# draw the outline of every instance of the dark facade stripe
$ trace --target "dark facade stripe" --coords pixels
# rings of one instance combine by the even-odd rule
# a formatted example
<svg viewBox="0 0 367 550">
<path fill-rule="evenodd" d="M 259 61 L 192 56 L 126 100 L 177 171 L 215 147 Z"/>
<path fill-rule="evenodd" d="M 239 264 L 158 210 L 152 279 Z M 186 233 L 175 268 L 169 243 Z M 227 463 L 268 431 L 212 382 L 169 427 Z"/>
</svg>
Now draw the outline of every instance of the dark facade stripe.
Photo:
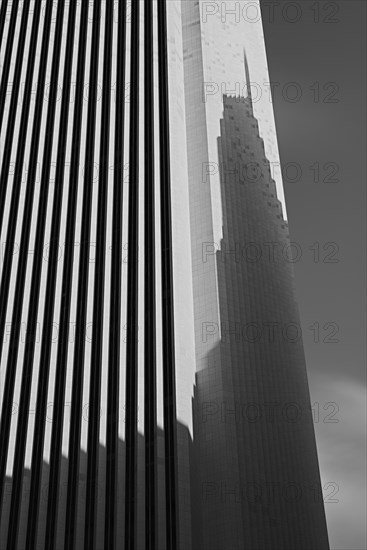
<svg viewBox="0 0 367 550">
<path fill-rule="evenodd" d="M 83 0 L 81 11 L 79 36 L 76 91 L 73 124 L 69 188 L 67 208 L 67 220 L 65 242 L 65 252 L 63 270 L 59 326 L 59 343 L 57 353 L 55 386 L 51 446 L 46 529 L 45 548 L 55 548 L 57 514 L 59 495 L 59 482 L 61 458 L 65 393 L 67 364 L 70 308 L 71 308 L 72 278 L 74 256 L 76 215 L 79 178 L 79 166 L 81 139 L 83 100 L 87 37 L 89 0 Z M 48 364 L 50 356 L 51 338 L 51 322 L 44 325 L 49 332 L 43 335 L 41 354 Z M 52 278 L 48 278 L 50 297 L 55 293 L 57 265 L 57 258 L 54 256 L 52 264 Z M 44 400 L 48 399 L 46 386 Z"/>
<path fill-rule="evenodd" d="M 128 215 L 128 251 L 127 310 L 126 370 L 126 469 L 125 502 L 125 550 L 133 550 L 136 546 L 136 502 L 137 480 L 137 375 L 138 367 L 138 219 L 139 211 L 138 204 L 139 194 L 138 190 L 139 166 L 139 34 L 140 0 L 133 0 L 132 5 L 131 28 L 131 60 L 130 83 L 131 88 L 129 146 L 129 192 Z"/>
<path fill-rule="evenodd" d="M 28 122 L 30 102 L 37 38 L 40 11 L 38 6 L 33 20 L 29 58 L 29 64 L 27 68 L 24 99 L 20 127 L 20 133 L 17 151 L 15 169 L 6 240 L 7 244 L 5 253 L 0 292 L 0 358 L 2 350 L 4 337 L 4 331 L 9 290 L 15 236 L 23 167 L 27 126 Z M 11 360 L 7 360 L 9 367 L 6 372 L 0 430 L 1 449 L 0 454 L 0 510 L 1 506 L 8 450 L 11 422 L 16 369 L 12 365 Z M 6 168 L 3 164 L 0 186 L 6 186 L 8 176 L 3 173 Z M 34 136 L 38 142 L 37 131 Z M 8 349 L 10 356 L 12 348 Z"/>
<path fill-rule="evenodd" d="M 89 78 L 89 92 L 85 160 L 85 173 L 83 191 L 80 254 L 78 280 L 78 297 L 75 339 L 75 348 L 73 364 L 72 398 L 69 443 L 68 478 L 65 532 L 65 547 L 72 550 L 75 546 L 79 472 L 80 443 L 82 410 L 83 380 L 85 355 L 86 321 L 88 290 L 90 241 L 93 180 L 93 167 L 95 140 L 98 67 L 98 61 L 100 34 L 101 0 L 95 0 L 93 8 L 93 17 L 91 59 Z"/>
<path fill-rule="evenodd" d="M 19 338 L 25 286 L 29 240 L 31 226 L 39 139 L 41 120 L 47 58 L 48 45 L 45 39 L 41 55 L 41 71 L 37 95 L 37 108 L 35 114 L 34 128 L 36 136 L 32 144 L 36 150 L 32 150 L 30 157 L 30 171 L 31 177 L 27 183 L 25 202 L 22 225 L 21 243 L 12 320 L 12 332 L 10 341 L 7 370 L 16 372 L 19 344 Z M 33 364 L 24 364 L 22 377 L 20 398 L 13 471 L 13 479 L 8 538 L 8 548 L 15 548 L 17 544 L 19 518 L 21 503 L 24 459 L 25 455 L 31 391 Z M 61 47 L 64 10 L 64 1 L 60 0 L 58 6 L 51 74 L 51 82 L 45 136 L 45 146 L 43 154 L 40 201 L 44 200 L 44 218 L 46 213 L 47 204 L 48 186 L 50 172 L 57 94 L 57 86 Z M 40 5 L 37 4 L 35 15 L 39 20 Z M 47 23 L 48 29 L 52 10 L 49 10 Z M 29 305 L 31 311 L 35 305 L 31 298 Z M 42 205 L 38 213 L 38 221 L 42 215 Z M 44 194 L 42 192 L 46 182 L 47 190 Z"/>
<path fill-rule="evenodd" d="M 108 374 L 107 403 L 106 448 L 106 490 L 105 513 L 105 548 L 115 548 L 116 538 L 116 517 L 118 446 L 119 392 L 121 309 L 121 270 L 123 187 L 124 139 L 125 103 L 124 91 L 125 75 L 126 24 L 126 0 L 119 1 L 118 12 L 117 72 L 116 77 L 116 103 L 115 122 L 114 167 L 113 208 L 112 219 L 112 257 L 111 261 L 110 306 L 109 349 Z"/>
<path fill-rule="evenodd" d="M 42 337 L 41 358 L 39 370 L 37 400 L 32 452 L 30 498 L 32 504 L 29 508 L 28 516 L 26 546 L 28 550 L 32 550 L 36 547 L 37 528 L 39 512 L 45 426 L 45 421 L 47 409 L 47 397 L 50 368 L 51 334 L 55 303 L 55 289 L 58 261 L 59 242 L 61 211 L 64 180 L 65 159 L 71 82 L 72 58 L 74 42 L 76 11 L 76 3 L 72 2 L 68 16 L 68 24 L 63 79 L 63 89 L 58 140 L 58 145 L 52 215 L 50 246 L 47 275 L 44 321 Z M 24 366 L 26 370 L 33 368 L 34 355 L 36 339 L 37 325 L 43 257 L 43 250 L 46 222 L 49 187 L 49 175 L 42 178 L 39 204 L 31 285 L 30 305 L 27 322 L 27 338 L 25 347 Z M 51 79 L 51 85 L 54 89 L 53 94 L 57 92 L 56 86 L 57 82 Z"/>
<path fill-rule="evenodd" d="M 27 29 L 29 6 L 29 0 L 25 2 L 23 9 L 14 75 L 12 86 L 12 94 L 9 111 L 7 128 L 3 153 L 2 165 L 0 179 L 0 231 L 1 233 L 4 212 L 9 173 L 9 169 L 15 126 L 16 115 L 18 107 L 18 99 L 24 52 L 24 47 Z M 7 90 L 9 71 L 14 38 L 16 17 L 18 8 L 18 0 L 14 1 L 5 56 L 0 92 L 0 130 L 1 132 Z M 0 305 L 2 306 L 0 312 L 0 358 L 1 356 L 3 339 L 2 334 L 5 313 L 1 296 L 0 298 Z M 23 104 L 21 123 L 21 130 L 25 131 L 27 125 L 29 109 Z M 31 72 L 33 77 L 34 60 L 34 56 L 28 58 L 27 77 Z M 20 133 L 20 138 L 17 151 L 21 152 L 22 142 L 25 142 L 25 135 Z"/>
<path fill-rule="evenodd" d="M 144 213 L 144 256 L 145 278 L 144 284 L 145 290 L 145 320 L 144 335 L 145 339 L 144 358 L 144 398 L 145 469 L 145 516 L 146 550 L 152 550 L 156 549 L 156 524 L 157 518 L 156 477 L 157 473 L 156 462 L 156 326 L 155 271 L 155 221 L 154 166 L 154 82 L 153 59 L 153 0 L 145 0 L 144 27 L 144 81 L 145 85 L 144 94 L 144 111 L 145 115 L 144 134 L 144 164 L 145 168 Z"/>
<path fill-rule="evenodd" d="M 98 469 L 99 447 L 100 411 L 101 391 L 101 372 L 102 362 L 105 273 L 106 239 L 108 183 L 109 159 L 110 125 L 111 70 L 112 64 L 113 2 L 106 2 L 104 46 L 103 75 L 102 108 L 101 135 L 99 163 L 99 179 L 97 217 L 96 254 L 94 287 L 93 320 L 93 330 L 89 396 L 88 437 L 86 503 L 84 546 L 86 550 L 90 550 L 95 548 L 97 498 L 98 494 Z"/>
<path fill-rule="evenodd" d="M 172 243 L 171 198 L 169 126 L 168 68 L 167 57 L 167 37 L 166 4 L 165 0 L 158 2 L 158 32 L 159 76 L 159 116 L 160 138 L 160 184 L 162 256 L 161 260 L 162 274 L 162 335 L 163 373 L 165 448 L 166 519 L 167 548 L 174 550 L 177 546 L 177 490 L 176 445 L 176 401 L 175 378 L 174 322 L 173 301 Z"/>
<path fill-rule="evenodd" d="M 14 0 L 9 24 L 7 41 L 2 72 L 0 91 L 0 130 L 1 132 L 3 119 L 6 97 L 11 60 L 15 35 L 15 31 L 18 13 L 19 0 Z M 18 46 L 12 91 L 12 97 L 16 95 L 19 90 L 21 67 L 22 69 L 24 46 L 27 27 L 29 7 L 30 1 L 24 3 L 23 9 Z M 0 230 L 2 224 L 0 222 Z M 17 104 L 17 99 L 14 103 Z M 2 215 L 0 219 L 2 221 Z"/>
<path fill-rule="evenodd" d="M 0 45 L 2 42 L 3 34 L 5 23 L 7 10 L 8 4 L 8 0 L 3 0 L 0 11 Z"/>
<path fill-rule="evenodd" d="M 0 293 L 0 359 L 3 348 L 5 321 L 8 298 L 8 293 L 13 257 L 14 243 L 21 186 L 26 140 L 26 133 L 29 115 L 32 83 L 34 68 L 40 12 L 40 7 L 39 3 L 34 14 L 24 94 L 24 98 L 21 116 L 19 138 L 17 148 L 16 162 L 12 188 L 12 192 L 9 219 L 6 238 L 6 246 Z M 27 29 L 29 3 L 24 5 L 22 17 L 19 42 L 14 77 L 14 84 L 9 113 L 9 118 L 7 127 L 0 180 L 0 233 L 2 226 L 9 175 L 9 169 L 13 140 L 22 66 L 25 40 Z M 0 104 L 1 118 L 3 111 Z M 6 79 L 5 88 L 7 83 Z"/>
</svg>

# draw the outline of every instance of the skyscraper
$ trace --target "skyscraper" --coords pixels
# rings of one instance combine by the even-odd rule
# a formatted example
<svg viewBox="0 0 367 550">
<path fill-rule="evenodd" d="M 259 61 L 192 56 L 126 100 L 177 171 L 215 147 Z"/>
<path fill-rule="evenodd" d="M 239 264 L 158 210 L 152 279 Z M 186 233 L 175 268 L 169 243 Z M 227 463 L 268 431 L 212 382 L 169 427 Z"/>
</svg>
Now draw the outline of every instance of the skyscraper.
<svg viewBox="0 0 367 550">
<path fill-rule="evenodd" d="M 1 548 L 89 548 L 229 549 L 328 548 L 328 544 L 301 337 L 290 262 L 274 257 L 274 249 L 288 249 L 288 228 L 282 212 L 282 190 L 275 131 L 258 2 L 213 2 L 182 0 L 48 2 L 1 3 L 0 18 L 2 68 L 0 90 L 1 143 L 2 153 L 0 199 L 2 257 L 0 297 L 1 384 L 0 465 L 1 487 Z"/>
</svg>

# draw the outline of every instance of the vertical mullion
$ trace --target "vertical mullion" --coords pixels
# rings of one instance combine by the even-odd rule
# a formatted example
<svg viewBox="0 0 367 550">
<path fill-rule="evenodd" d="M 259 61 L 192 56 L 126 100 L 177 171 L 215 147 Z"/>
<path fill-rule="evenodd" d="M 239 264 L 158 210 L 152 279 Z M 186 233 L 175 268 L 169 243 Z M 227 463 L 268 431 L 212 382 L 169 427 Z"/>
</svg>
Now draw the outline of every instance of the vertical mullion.
<svg viewBox="0 0 367 550">
<path fill-rule="evenodd" d="M 46 530 L 45 548 L 54 548 L 56 535 L 59 492 L 59 481 L 61 462 L 61 455 L 67 363 L 69 330 L 69 322 L 71 303 L 73 265 L 74 259 L 76 217 L 79 180 L 79 166 L 83 107 L 84 79 L 86 56 L 89 0 L 83 0 L 81 9 L 77 67 L 76 90 L 71 151 L 70 176 L 68 198 L 65 243 L 65 252 L 63 269 L 59 326 L 59 344 L 57 352 L 55 386 L 51 443 Z M 43 334 L 40 363 L 49 362 L 50 358 L 51 332 Z M 48 279 L 50 286 L 50 297 L 55 291 L 57 268 L 57 256 L 53 256 L 52 265 L 52 278 Z M 61 182 L 64 169 L 63 162 L 60 161 L 60 180 Z M 45 386 L 43 399 L 47 401 L 47 386 Z M 45 328 L 51 331 L 51 322 Z"/>
<path fill-rule="evenodd" d="M 30 178 L 27 182 L 27 186 L 22 227 L 21 242 L 12 319 L 12 332 L 10 340 L 7 368 L 12 371 L 16 371 L 19 346 L 19 338 L 25 287 L 29 240 L 31 229 L 32 214 L 40 130 L 42 115 L 43 96 L 48 45 L 45 39 L 43 46 L 41 64 L 41 72 L 37 92 L 37 107 L 34 120 L 35 141 L 32 140 L 32 149 L 30 157 Z M 31 391 L 33 363 L 24 362 L 22 376 L 20 398 L 13 471 L 13 479 L 8 539 L 9 548 L 15 548 L 17 544 L 19 518 L 21 502 L 21 493 L 23 478 L 23 469 L 26 447 L 29 412 L 29 406 Z M 57 88 L 60 59 L 64 10 L 64 0 L 59 0 L 52 63 L 50 92 L 45 135 L 45 145 L 42 168 L 41 187 L 47 186 L 47 191 L 40 193 L 40 201 L 44 203 L 43 208 L 46 212 L 51 162 L 57 95 Z M 34 16 L 39 20 L 40 12 L 40 4 L 37 4 Z M 30 298 L 29 311 L 37 309 L 36 304 Z M 42 211 L 42 205 L 38 211 L 38 219 L 37 224 L 41 223 Z M 47 23 L 47 35 L 49 30 L 49 22 L 51 18 L 51 10 L 49 10 L 49 19 Z M 31 50 L 35 47 L 32 42 Z M 38 39 L 35 35 L 35 44 Z M 42 250 L 40 256 L 42 260 Z"/>
<path fill-rule="evenodd" d="M 166 0 L 159 0 L 158 5 L 158 43 L 159 65 L 158 69 L 159 79 L 159 108 L 160 130 L 160 173 L 161 183 L 160 196 L 161 208 L 162 270 L 162 327 L 164 414 L 165 448 L 166 513 L 166 526 L 167 548 L 174 550 L 177 546 L 177 482 L 176 459 L 176 409 L 175 366 L 174 329 L 172 251 L 171 193 L 169 126 L 168 68 L 167 57 L 167 35 Z"/>
<path fill-rule="evenodd" d="M 22 170 L 25 149 L 26 135 L 30 106 L 30 94 L 32 83 L 36 49 L 36 42 L 39 20 L 35 18 L 32 25 L 32 42 L 34 47 L 29 52 L 26 80 L 25 101 L 22 108 L 18 146 L 17 145 L 16 166 L 17 176 L 14 176 L 12 195 L 6 241 L 6 250 L 2 278 L 2 284 L 0 292 L 0 359 L 3 347 L 5 320 L 8 298 L 8 279 L 10 279 L 11 265 L 13 257 L 13 246 L 14 242 L 21 184 L 21 176 L 18 175 Z M 23 60 L 24 48 L 26 38 L 29 7 L 29 0 L 27 0 L 23 8 L 19 41 L 14 74 L 14 86 L 11 99 L 0 178 L 0 234 L 1 234 L 9 175 L 9 169 L 14 133 Z M 0 94 L 0 132 L 5 101 L 8 76 L 3 72 Z M 9 29 L 12 38 L 8 39 L 5 57 L 4 71 L 10 72 L 6 67 L 9 56 L 9 67 L 15 28 Z M 14 13 L 12 12 L 10 26 L 12 26 Z M 16 9 L 17 1 L 13 4 L 13 10 Z M 8 57 L 8 46 L 10 46 L 10 53 Z M 3 84 L 5 80 L 4 89 Z"/>
<path fill-rule="evenodd" d="M 3 0 L 1 5 L 0 16 L 0 44 L 2 43 L 3 33 L 5 24 L 7 9 L 8 4 L 8 0 Z"/>
<path fill-rule="evenodd" d="M 86 503 L 85 532 L 84 544 L 85 550 L 89 550 L 95 548 L 97 490 L 99 446 L 101 384 L 101 368 L 103 344 L 103 326 L 104 304 L 105 273 L 106 236 L 108 183 L 109 157 L 110 127 L 110 111 L 111 85 L 113 2 L 107 2 L 105 16 L 105 32 L 103 70 L 102 113 L 101 130 L 101 139 L 99 163 L 99 175 L 96 250 L 93 314 L 93 330 L 90 377 L 88 436 Z"/>
<path fill-rule="evenodd" d="M 39 513 L 40 487 L 42 468 L 48 383 L 50 372 L 50 354 L 52 339 L 52 327 L 55 304 L 55 288 L 58 260 L 58 250 L 63 189 L 68 122 L 72 64 L 70 61 L 73 56 L 76 10 L 76 3 L 72 2 L 68 16 L 68 25 L 63 78 L 63 91 L 60 118 L 60 123 L 52 215 L 51 234 L 51 243 L 47 274 L 46 297 L 45 301 L 47 305 L 44 315 L 40 367 L 38 379 L 38 386 L 35 425 L 32 450 L 30 500 L 32 504 L 29 508 L 27 530 L 26 547 L 31 550 L 35 548 Z M 24 369 L 32 369 L 35 348 L 42 267 L 44 238 L 45 232 L 47 209 L 47 201 L 49 186 L 49 175 L 41 181 L 40 202 L 36 233 L 34 260 L 32 275 L 30 301 L 31 307 L 28 314 L 24 365 Z M 56 94 L 56 84 L 51 77 L 51 84 L 55 89 L 52 94 Z"/>
<path fill-rule="evenodd" d="M 18 10 L 19 0 L 14 0 L 9 25 L 4 61 L 1 80 L 0 91 L 0 132 L 2 127 L 9 73 L 13 48 Z M 15 70 L 14 73 L 14 87 L 12 90 L 12 102 L 13 108 L 9 109 L 13 117 L 16 109 L 20 82 L 21 71 L 24 58 L 24 45 L 26 36 L 29 8 L 30 1 L 28 0 L 24 4 L 22 13 L 22 17 L 18 45 Z M 8 126 L 12 141 L 12 134 L 14 131 L 14 120 L 12 124 Z M 2 224 L 2 214 L 0 210 L 0 231 Z M 3 210 L 2 202 L 0 206 Z M 10 142 L 10 150 L 11 148 L 11 140 Z M 9 122 L 11 121 L 9 115 Z M 4 19 L 6 14 L 5 12 Z"/>
<path fill-rule="evenodd" d="M 144 293 L 145 297 L 144 350 L 144 389 L 145 395 L 144 416 L 145 452 L 145 514 L 146 546 L 147 550 L 154 550 L 156 546 L 156 511 L 157 507 L 156 494 L 156 339 L 156 318 L 155 281 L 155 208 L 154 177 L 154 81 L 153 58 L 153 0 L 145 0 L 144 21 L 144 46 L 145 50 L 144 63 L 144 112 L 145 118 L 144 125 L 145 129 L 144 136 L 145 191 L 144 202 L 144 250 L 145 266 Z"/>
<path fill-rule="evenodd" d="M 75 339 L 75 350 L 73 364 L 72 396 L 69 447 L 67 499 L 65 530 L 65 547 L 71 550 L 75 547 L 77 505 L 79 474 L 80 442 L 82 411 L 83 380 L 85 356 L 86 322 L 88 290 L 91 219 L 93 182 L 93 166 L 95 143 L 96 113 L 98 65 L 100 34 L 101 0 L 95 0 L 93 7 L 93 20 L 91 54 L 91 60 L 89 82 L 88 112 L 85 159 L 85 173 L 83 195 L 79 268 L 78 279 L 78 297 Z"/>
<path fill-rule="evenodd" d="M 127 331 L 126 354 L 126 481 L 125 504 L 125 550 L 133 550 L 136 546 L 136 515 L 137 467 L 137 382 L 138 360 L 138 257 L 139 189 L 139 50 L 140 0 L 133 0 L 132 5 L 131 34 L 131 67 L 130 78 L 131 92 L 130 115 L 129 150 L 129 191 L 128 214 L 128 249 L 129 253 L 128 262 L 127 297 Z"/>
<path fill-rule="evenodd" d="M 112 224 L 112 250 L 111 273 L 110 308 L 109 356 L 107 408 L 106 447 L 106 492 L 105 515 L 105 548 L 115 548 L 116 516 L 116 475 L 118 459 L 118 428 L 119 394 L 120 346 L 121 316 L 121 266 L 122 232 L 123 186 L 124 134 L 125 109 L 124 92 L 125 69 L 126 27 L 126 0 L 120 0 L 118 10 L 118 29 L 117 66 L 115 136 L 114 165 L 113 215 Z"/>
<path fill-rule="evenodd" d="M 0 359 L 2 351 L 10 281 L 15 237 L 19 204 L 26 137 L 30 106 L 31 91 L 37 43 L 37 37 L 40 14 L 40 8 L 34 15 L 29 56 L 29 63 L 27 69 L 25 88 L 25 99 L 22 110 L 20 128 L 20 138 L 18 143 L 14 178 L 6 242 L 6 249 L 2 274 L 0 293 Z M 9 443 L 9 437 L 11 422 L 16 372 L 16 367 L 6 369 L 6 375 L 4 391 L 4 397 L 1 414 L 0 435 L 1 446 L 0 457 L 0 514 L 1 512 L 4 481 Z M 9 162 L 4 160 L 0 181 L 0 189 L 7 186 L 8 173 L 3 171 L 9 167 Z M 37 134 L 37 118 L 31 135 L 36 140 L 31 144 L 38 148 L 39 132 Z M 44 60 L 46 64 L 48 50 L 46 48 Z M 26 32 L 26 26 L 23 30 L 24 36 Z M 23 262 L 27 256 L 25 252 Z M 8 361 L 10 368 L 12 363 Z M 13 346 L 17 346 L 13 341 Z"/>
</svg>

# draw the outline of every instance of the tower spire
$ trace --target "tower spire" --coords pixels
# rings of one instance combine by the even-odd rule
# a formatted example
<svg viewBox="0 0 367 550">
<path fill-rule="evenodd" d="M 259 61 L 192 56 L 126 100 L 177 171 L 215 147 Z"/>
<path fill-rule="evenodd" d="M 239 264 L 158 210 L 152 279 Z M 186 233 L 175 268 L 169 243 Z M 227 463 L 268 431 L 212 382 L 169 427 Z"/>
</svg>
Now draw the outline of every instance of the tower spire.
<svg viewBox="0 0 367 550">
<path fill-rule="evenodd" d="M 245 78 L 247 89 L 247 98 L 249 101 L 251 109 L 252 112 L 253 110 L 252 95 L 251 88 L 251 84 L 249 70 L 248 62 L 245 47 L 244 49 L 244 60 L 245 74 Z"/>
</svg>

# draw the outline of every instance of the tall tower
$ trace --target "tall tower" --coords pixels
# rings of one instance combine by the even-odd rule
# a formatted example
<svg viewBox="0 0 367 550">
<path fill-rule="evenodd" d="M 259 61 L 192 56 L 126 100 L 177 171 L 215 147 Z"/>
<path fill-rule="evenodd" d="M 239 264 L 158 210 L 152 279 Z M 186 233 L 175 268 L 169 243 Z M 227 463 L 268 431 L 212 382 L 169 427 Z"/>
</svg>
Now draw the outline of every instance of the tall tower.
<svg viewBox="0 0 367 550">
<path fill-rule="evenodd" d="M 205 244 L 202 261 L 213 255 L 216 262 L 219 306 L 219 322 L 203 321 L 201 336 L 202 343 L 210 348 L 205 357 L 206 365 L 196 375 L 194 444 L 198 469 L 198 486 L 202 511 L 196 533 L 202 549 L 236 548 L 289 549 L 328 548 L 312 415 L 303 350 L 301 329 L 296 302 L 287 223 L 284 219 L 255 119 L 250 98 L 224 96 L 223 115 L 218 146 L 223 212 L 223 236 L 217 251 Z M 213 347 L 212 342 L 219 332 L 221 341 Z"/>
<path fill-rule="evenodd" d="M 295 504 L 294 492 L 302 484 L 320 485 L 302 344 L 291 331 L 299 325 L 291 268 L 285 261 L 272 264 L 265 251 L 258 261 L 252 258 L 268 239 L 283 248 L 288 244 L 280 173 L 272 170 L 278 159 L 273 113 L 266 85 L 268 78 L 259 3 L 161 0 L 52 2 L 18 1 L 0 3 L 1 64 L 0 87 L 0 227 L 2 255 L 0 269 L 0 548 L 27 548 L 189 550 L 224 548 L 328 548 L 322 501 L 312 502 L 306 490 Z M 242 490 L 276 483 L 282 487 L 272 500 L 250 502 Z M 279 401 L 271 422 L 254 417 L 268 401 Z M 262 339 L 252 342 L 254 328 L 261 329 Z"/>
<path fill-rule="evenodd" d="M 194 400 L 194 454 L 196 467 L 193 486 L 193 501 L 200 504 L 193 520 L 194 539 L 199 549 L 209 550 L 253 548 L 258 550 L 328 548 L 328 541 L 299 316 L 295 294 L 292 255 L 285 212 L 281 175 L 274 169 L 279 163 L 260 13 L 246 2 L 183 2 L 183 23 L 185 82 L 195 328 L 196 382 Z"/>
</svg>

